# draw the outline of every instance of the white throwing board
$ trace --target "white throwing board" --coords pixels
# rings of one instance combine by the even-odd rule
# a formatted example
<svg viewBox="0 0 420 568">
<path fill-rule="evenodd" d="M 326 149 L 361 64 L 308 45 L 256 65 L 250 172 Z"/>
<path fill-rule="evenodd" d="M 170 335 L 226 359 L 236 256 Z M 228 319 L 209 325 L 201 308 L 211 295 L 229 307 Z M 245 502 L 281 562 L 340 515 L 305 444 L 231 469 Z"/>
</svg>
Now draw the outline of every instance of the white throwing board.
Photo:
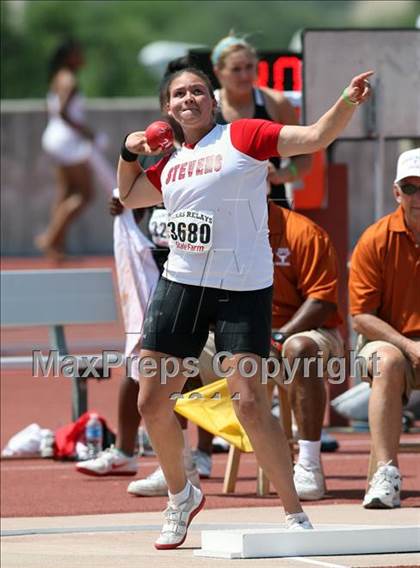
<svg viewBox="0 0 420 568">
<path fill-rule="evenodd" d="M 201 549 L 194 552 L 196 556 L 232 559 L 281 557 L 352 555 L 359 554 L 380 554 L 402 552 L 420 552 L 420 526 L 383 526 L 361 525 L 317 525 L 313 530 L 291 531 L 282 527 L 276 528 L 265 528 L 222 530 L 207 530 L 201 532 Z"/>
</svg>

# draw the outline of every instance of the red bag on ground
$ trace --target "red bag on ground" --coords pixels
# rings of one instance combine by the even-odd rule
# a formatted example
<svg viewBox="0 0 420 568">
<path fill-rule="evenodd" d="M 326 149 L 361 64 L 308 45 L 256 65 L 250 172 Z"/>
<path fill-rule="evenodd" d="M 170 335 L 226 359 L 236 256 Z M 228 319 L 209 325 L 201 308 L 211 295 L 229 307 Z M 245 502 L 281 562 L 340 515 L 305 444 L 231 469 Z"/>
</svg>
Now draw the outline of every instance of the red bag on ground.
<svg viewBox="0 0 420 568">
<path fill-rule="evenodd" d="M 103 432 L 104 448 L 108 447 L 110 443 L 109 439 L 113 437 L 115 438 L 115 434 L 109 428 L 105 419 L 95 411 L 90 411 L 83 414 L 75 421 L 58 429 L 55 433 L 54 458 L 62 459 L 75 457 L 76 453 L 76 445 L 78 441 L 84 439 L 86 425 L 90 416 L 93 412 L 98 415 L 103 427 Z"/>
</svg>

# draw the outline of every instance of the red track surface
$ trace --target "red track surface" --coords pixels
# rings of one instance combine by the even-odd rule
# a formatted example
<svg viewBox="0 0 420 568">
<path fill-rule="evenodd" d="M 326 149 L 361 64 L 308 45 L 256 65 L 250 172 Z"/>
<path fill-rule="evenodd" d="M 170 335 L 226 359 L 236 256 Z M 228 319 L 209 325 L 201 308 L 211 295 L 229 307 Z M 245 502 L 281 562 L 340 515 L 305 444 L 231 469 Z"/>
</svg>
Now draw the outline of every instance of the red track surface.
<svg viewBox="0 0 420 568">
<path fill-rule="evenodd" d="M 93 478 L 76 473 L 73 463 L 36 459 L 10 459 L 1 461 L 1 513 L 3 517 L 71 515 L 161 510 L 165 505 L 165 498 L 136 498 L 125 493 L 129 478 Z M 30 369 L 15 369 L 3 371 L 1 379 L 1 448 L 14 433 L 33 422 L 53 430 L 71 420 L 71 382 L 64 378 L 33 379 Z M 363 497 L 369 452 L 369 436 L 365 434 L 335 434 L 340 442 L 339 452 L 322 455 L 329 493 L 325 500 L 317 503 L 359 503 Z M 256 466 L 253 454 L 243 454 L 235 494 L 227 496 L 221 494 L 226 455 L 214 455 L 213 478 L 202 483 L 207 496 L 207 508 L 270 506 L 279 502 L 273 494 L 263 499 L 256 497 Z M 118 324 L 106 326 L 75 326 L 65 332 L 72 352 L 95 352 L 105 346 L 121 347 L 124 341 L 122 327 Z M 89 383 L 89 407 L 104 415 L 114 429 L 117 421 L 117 396 L 121 371 L 115 371 L 111 380 L 100 382 L 93 380 Z M 48 349 L 48 334 L 46 329 L 2 330 L 2 355 L 28 354 L 35 345 L 42 349 Z M 418 454 L 400 454 L 400 465 L 404 477 L 402 507 L 420 507 L 420 471 Z M 38 259 L 3 259 L 2 269 L 49 268 L 56 265 Z M 63 268 L 73 267 L 112 266 L 111 258 L 86 258 L 64 263 Z M 148 475 L 156 466 L 155 458 L 141 458 L 139 476 Z M 195 430 L 191 427 L 191 437 L 194 442 Z M 413 440 L 412 434 L 403 438 Z M 378 515 L 387 514 L 379 511 Z"/>
</svg>

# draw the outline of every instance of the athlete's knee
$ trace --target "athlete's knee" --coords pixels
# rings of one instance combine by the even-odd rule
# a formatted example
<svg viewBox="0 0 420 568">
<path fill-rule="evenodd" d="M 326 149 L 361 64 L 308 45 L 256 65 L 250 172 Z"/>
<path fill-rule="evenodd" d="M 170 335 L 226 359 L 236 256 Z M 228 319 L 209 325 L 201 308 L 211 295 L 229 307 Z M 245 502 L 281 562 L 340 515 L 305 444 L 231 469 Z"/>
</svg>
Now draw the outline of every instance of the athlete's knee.
<svg viewBox="0 0 420 568">
<path fill-rule="evenodd" d="M 239 393 L 239 398 L 236 402 L 235 410 L 240 422 L 245 425 L 256 423 L 261 419 L 262 409 L 263 405 L 266 403 L 259 394 L 251 392 L 244 393 Z"/>
<path fill-rule="evenodd" d="M 141 416 L 145 418 L 146 420 L 157 419 L 163 414 L 170 412 L 170 406 L 168 402 L 161 395 L 161 393 L 152 391 L 147 393 L 142 393 L 140 388 L 140 394 L 138 400 L 138 410 Z"/>
</svg>

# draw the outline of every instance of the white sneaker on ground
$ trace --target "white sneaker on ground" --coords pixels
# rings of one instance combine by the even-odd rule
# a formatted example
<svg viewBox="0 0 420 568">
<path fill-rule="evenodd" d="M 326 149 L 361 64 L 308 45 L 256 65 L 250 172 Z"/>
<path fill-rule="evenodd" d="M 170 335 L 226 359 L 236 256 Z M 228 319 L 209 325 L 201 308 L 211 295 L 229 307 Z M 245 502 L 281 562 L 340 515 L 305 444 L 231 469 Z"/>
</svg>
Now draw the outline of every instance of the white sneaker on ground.
<svg viewBox="0 0 420 568">
<path fill-rule="evenodd" d="M 76 470 L 81 473 L 93 476 L 109 476 L 113 475 L 124 476 L 135 475 L 138 470 L 138 456 L 128 456 L 124 454 L 119 450 L 113 446 L 100 453 L 97 458 L 79 462 L 76 465 Z"/>
<path fill-rule="evenodd" d="M 370 481 L 369 488 L 363 500 L 363 507 L 369 509 L 391 509 L 400 506 L 400 495 L 402 479 L 398 468 L 393 466 L 389 463 L 379 466 L 377 470 Z"/>
<path fill-rule="evenodd" d="M 168 487 L 161 467 L 159 467 L 147 477 L 143 479 L 133 481 L 128 485 L 127 490 L 128 493 L 139 496 L 166 496 L 168 493 Z M 197 470 L 193 465 L 192 469 L 187 469 L 186 472 L 187 477 L 195 487 L 200 488 L 200 478 Z"/>
<path fill-rule="evenodd" d="M 299 463 L 297 463 L 294 468 L 294 482 L 297 493 L 301 500 L 319 500 L 323 498 L 326 492 L 325 481 L 321 467 L 313 468 L 307 468 Z"/>
<path fill-rule="evenodd" d="M 286 514 L 286 528 L 292 530 L 307 530 L 314 529 L 306 513 L 302 512 L 303 513 L 291 514 Z"/>
<path fill-rule="evenodd" d="M 197 449 L 193 451 L 193 457 L 196 467 L 201 478 L 209 478 L 211 474 L 212 464 L 212 456 L 201 450 L 197 448 Z"/>
<path fill-rule="evenodd" d="M 164 496 L 168 494 L 168 489 L 162 469 L 159 467 L 145 478 L 130 482 L 127 488 L 127 492 L 134 495 L 143 496 Z"/>
<path fill-rule="evenodd" d="M 196 488 L 190 484 L 190 494 L 186 501 L 177 506 L 169 500 L 168 506 L 164 513 L 165 521 L 160 535 L 155 544 L 155 549 L 173 549 L 183 544 L 187 535 L 188 528 L 192 520 L 199 512 L 203 507 L 205 503 L 205 498 L 201 490 Z"/>
</svg>

